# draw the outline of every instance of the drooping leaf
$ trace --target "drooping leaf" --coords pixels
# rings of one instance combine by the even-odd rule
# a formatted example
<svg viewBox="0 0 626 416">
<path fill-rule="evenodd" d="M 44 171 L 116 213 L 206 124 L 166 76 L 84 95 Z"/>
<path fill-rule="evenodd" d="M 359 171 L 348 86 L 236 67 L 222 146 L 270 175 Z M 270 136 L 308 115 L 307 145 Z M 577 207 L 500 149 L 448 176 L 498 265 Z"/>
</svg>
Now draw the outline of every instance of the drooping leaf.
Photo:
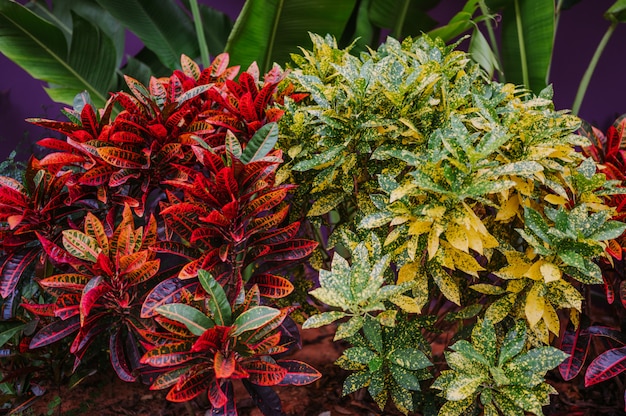
<svg viewBox="0 0 626 416">
<path fill-rule="evenodd" d="M 604 352 L 594 359 L 589 365 L 585 374 L 585 386 L 587 387 L 612 378 L 625 371 L 626 371 L 626 347 L 617 347 Z"/>
</svg>

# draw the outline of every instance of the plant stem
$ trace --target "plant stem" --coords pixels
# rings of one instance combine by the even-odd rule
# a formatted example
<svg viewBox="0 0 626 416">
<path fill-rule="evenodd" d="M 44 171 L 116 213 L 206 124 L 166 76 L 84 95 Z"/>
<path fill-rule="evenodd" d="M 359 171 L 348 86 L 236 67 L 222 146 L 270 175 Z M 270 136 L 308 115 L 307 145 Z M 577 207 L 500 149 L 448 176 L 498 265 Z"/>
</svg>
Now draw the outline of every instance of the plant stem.
<svg viewBox="0 0 626 416">
<path fill-rule="evenodd" d="M 504 83 L 506 82 L 504 71 L 502 69 L 502 61 L 500 56 L 499 49 L 497 41 L 491 20 L 488 18 L 485 22 L 486 29 L 488 34 L 491 49 L 497 61 L 499 69 L 498 68 L 499 77 L 498 81 Z M 483 16 L 489 16 L 489 10 L 486 5 L 484 0 L 479 0 L 479 5 L 481 12 Z"/>
<path fill-rule="evenodd" d="M 206 41 L 201 17 L 197 0 L 190 0 L 190 5 L 193 18 L 199 47 L 201 55 L 201 61 L 204 68 L 208 67 L 210 65 L 210 61 L 208 47 Z"/>
<path fill-rule="evenodd" d="M 520 54 L 522 77 L 523 83 L 526 88 L 531 88 L 530 83 L 529 76 L 527 59 L 526 55 L 525 44 L 523 34 L 523 30 L 521 18 L 521 13 L 519 5 L 519 0 L 514 0 L 516 24 Z"/>
<path fill-rule="evenodd" d="M 572 113 L 577 115 L 580 109 L 582 101 L 584 97 L 594 71 L 599 59 L 618 24 L 618 22 L 612 22 L 598 45 L 589 65 L 582 78 L 572 107 Z"/>
</svg>

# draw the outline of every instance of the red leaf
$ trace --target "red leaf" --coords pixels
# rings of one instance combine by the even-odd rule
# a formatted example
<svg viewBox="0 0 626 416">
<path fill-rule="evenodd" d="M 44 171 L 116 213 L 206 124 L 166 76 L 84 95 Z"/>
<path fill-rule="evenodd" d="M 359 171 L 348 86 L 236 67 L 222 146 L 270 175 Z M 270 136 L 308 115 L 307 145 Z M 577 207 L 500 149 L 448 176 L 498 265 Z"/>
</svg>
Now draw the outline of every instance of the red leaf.
<svg viewBox="0 0 626 416">
<path fill-rule="evenodd" d="M 254 106 L 252 95 L 248 92 L 239 97 L 239 110 L 242 116 L 245 120 L 249 122 L 254 121 L 258 119 Z"/>
<path fill-rule="evenodd" d="M 195 366 L 180 378 L 178 382 L 169 392 L 166 397 L 169 400 L 173 402 L 186 402 L 196 397 L 208 389 L 213 378 L 212 369 L 203 364 Z"/>
<path fill-rule="evenodd" d="M 314 251 L 318 244 L 317 242 L 309 240 L 297 239 L 298 240 L 293 240 L 285 244 L 281 247 L 275 247 L 267 254 L 262 257 L 264 261 L 269 262 L 269 261 L 280 262 L 300 260 L 308 256 Z"/>
<path fill-rule="evenodd" d="M 218 409 L 224 407 L 229 399 L 223 390 L 222 390 L 218 379 L 212 379 L 208 391 L 208 397 L 214 409 Z"/>
<path fill-rule="evenodd" d="M 293 284 L 288 280 L 280 276 L 269 274 L 259 274 L 261 275 L 256 275 L 250 278 L 249 284 L 257 284 L 261 296 L 276 299 L 286 296 L 294 290 Z"/>
<path fill-rule="evenodd" d="M 226 357 L 221 351 L 217 350 L 215 354 L 214 361 L 214 369 L 216 377 L 221 379 L 224 378 L 229 378 L 234 372 L 236 363 L 234 354 L 228 354 Z M 223 404 L 217 405 L 214 404 L 215 407 L 222 407 Z"/>
<path fill-rule="evenodd" d="M 569 381 L 578 375 L 581 370 L 586 358 L 589 349 L 591 337 L 587 332 L 581 333 L 581 327 L 574 331 L 571 325 L 566 330 L 562 339 L 560 349 L 564 352 L 571 355 L 559 365 L 559 371 L 564 380 Z"/>
<path fill-rule="evenodd" d="M 257 360 L 256 361 L 248 362 L 242 364 L 244 368 L 249 374 L 249 381 L 255 384 L 263 386 L 271 386 L 279 384 L 288 372 L 288 370 L 278 365 L 263 361 Z"/>
<path fill-rule="evenodd" d="M 184 341 L 158 346 L 147 352 L 140 360 L 140 364 L 147 364 L 156 367 L 169 367 L 178 365 L 189 361 L 197 357 L 198 355 L 190 351 L 192 344 L 188 341 Z"/>
<path fill-rule="evenodd" d="M 29 345 L 29 348 L 33 349 L 48 345 L 64 338 L 76 331 L 80 328 L 80 320 L 78 315 L 65 320 L 60 320 L 52 323 L 43 328 L 34 336 Z"/>
<path fill-rule="evenodd" d="M 602 275 L 604 287 L 606 299 L 609 304 L 613 304 L 613 303 L 615 299 L 615 293 L 611 281 L 607 279 L 607 278 L 604 274 Z"/>
<path fill-rule="evenodd" d="M 51 317 L 55 317 L 55 304 L 43 304 L 25 303 L 21 303 L 20 306 L 25 309 L 34 314 L 40 316 Z"/>
<path fill-rule="evenodd" d="M 100 305 L 98 302 L 102 296 L 110 292 L 111 292 L 112 288 L 104 282 L 100 282 L 94 283 L 94 286 L 88 289 L 90 285 L 96 278 L 89 282 L 85 288 L 86 292 L 83 292 L 80 303 L 81 324 L 89 314 L 92 308 Z"/>
<path fill-rule="evenodd" d="M 117 168 L 109 165 L 101 165 L 88 170 L 79 178 L 79 183 L 84 185 L 95 186 L 99 186 L 107 183 L 112 174 L 117 170 Z"/>
<path fill-rule="evenodd" d="M 278 385 L 282 386 L 291 385 L 299 386 L 309 384 L 321 378 L 322 374 L 314 368 L 306 363 L 294 360 L 278 360 L 277 364 L 287 370 L 287 374 Z"/>
<path fill-rule="evenodd" d="M 237 416 L 238 414 L 234 398 L 233 387 L 231 381 L 226 381 L 221 384 L 220 388 L 226 398 L 226 400 L 222 407 L 218 408 L 213 408 L 211 412 L 212 416 Z M 211 391 L 208 392 L 211 394 Z"/>
<path fill-rule="evenodd" d="M 587 387 L 609 379 L 614 377 L 626 370 L 626 347 L 621 347 L 608 350 L 601 354 L 593 360 L 587 369 L 585 376 L 585 387 Z"/>
<path fill-rule="evenodd" d="M 626 307 L 626 280 L 620 282 L 619 293 L 620 299 L 622 304 L 625 309 Z"/>
<path fill-rule="evenodd" d="M 73 164 L 78 164 L 86 161 L 86 158 L 84 156 L 75 154 L 58 152 L 56 153 L 52 153 L 47 155 L 41 159 L 40 164 L 45 167 L 49 166 L 60 165 L 65 166 Z"/>
<path fill-rule="evenodd" d="M 26 269 L 37 257 L 40 252 L 38 248 L 34 247 L 34 248 L 27 249 L 14 253 L 8 255 L 0 267 L 0 296 L 5 299 L 11 296 L 16 288 L 22 275 Z"/>
<path fill-rule="evenodd" d="M 264 211 L 270 210 L 279 204 L 283 201 L 287 194 L 287 188 L 278 188 L 265 193 L 259 196 L 246 205 L 243 211 L 243 215 L 251 217 L 255 216 Z"/>
</svg>

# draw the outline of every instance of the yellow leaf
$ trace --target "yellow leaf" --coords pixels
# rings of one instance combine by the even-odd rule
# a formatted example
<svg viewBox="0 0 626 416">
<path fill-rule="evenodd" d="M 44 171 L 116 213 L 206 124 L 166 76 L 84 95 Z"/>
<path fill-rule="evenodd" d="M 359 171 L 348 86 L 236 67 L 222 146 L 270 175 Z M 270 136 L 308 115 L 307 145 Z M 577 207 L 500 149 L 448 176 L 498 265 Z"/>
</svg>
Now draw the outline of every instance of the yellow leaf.
<svg viewBox="0 0 626 416">
<path fill-rule="evenodd" d="M 439 238 L 441 234 L 444 230 L 443 226 L 435 222 L 429 233 L 427 249 L 428 249 L 429 259 L 432 259 L 435 255 L 439 247 Z"/>
<path fill-rule="evenodd" d="M 534 187 L 532 181 L 514 177 L 513 176 L 512 180 L 516 182 L 515 189 L 521 194 L 527 196 L 531 196 Z"/>
<path fill-rule="evenodd" d="M 570 309 L 570 321 L 574 326 L 575 330 L 576 329 L 579 327 L 580 321 L 580 312 L 575 309 Z"/>
<path fill-rule="evenodd" d="M 429 218 L 436 219 L 441 219 L 445 213 L 447 211 L 446 210 L 445 206 L 438 205 L 438 206 L 428 208 L 423 210 L 423 215 Z"/>
<path fill-rule="evenodd" d="M 544 200 L 549 203 L 556 205 L 561 205 L 561 206 L 565 205 L 568 201 L 563 197 L 558 195 L 553 194 L 549 194 L 544 197 Z"/>
<path fill-rule="evenodd" d="M 428 288 L 428 278 L 424 270 L 421 267 L 418 273 L 415 278 L 416 283 L 412 290 L 413 299 L 420 310 L 426 305 L 430 298 L 429 297 L 430 294 Z"/>
<path fill-rule="evenodd" d="M 467 230 L 466 228 L 454 223 L 450 223 L 447 228 L 445 232 L 446 238 L 450 245 L 461 251 L 468 252 L 469 248 L 469 242 Z"/>
<path fill-rule="evenodd" d="M 387 246 L 395 241 L 400 236 L 402 232 L 402 228 L 394 228 L 387 236 L 384 243 L 384 246 Z"/>
<path fill-rule="evenodd" d="M 417 188 L 416 184 L 412 182 L 405 182 L 392 191 L 390 195 L 390 199 L 389 203 L 392 203 L 400 199 L 410 193 L 413 189 Z"/>
<path fill-rule="evenodd" d="M 431 272 L 433 280 L 447 299 L 460 306 L 461 302 L 460 301 L 461 296 L 459 287 L 452 277 L 443 269 L 436 265 L 428 270 Z"/>
<path fill-rule="evenodd" d="M 515 217 L 518 212 L 519 208 L 519 198 L 517 194 L 514 194 L 507 199 L 504 205 L 500 207 L 495 218 L 497 221 L 501 221 L 505 222 Z"/>
<path fill-rule="evenodd" d="M 419 237 L 417 236 L 413 236 L 407 243 L 407 250 L 409 258 L 413 261 L 415 258 L 416 252 L 418 247 Z"/>
<path fill-rule="evenodd" d="M 562 272 L 557 266 L 552 263 L 544 262 L 540 267 L 541 273 L 543 276 L 545 284 L 551 282 L 561 279 Z"/>
<path fill-rule="evenodd" d="M 545 262 L 542 260 L 538 260 L 538 261 L 532 264 L 532 265 L 523 276 L 531 279 L 536 281 L 543 280 L 543 276 L 541 272 L 541 267 Z"/>
<path fill-rule="evenodd" d="M 526 272 L 527 272 L 531 265 L 527 260 L 526 256 L 522 253 L 517 251 L 512 250 L 510 251 L 504 252 L 508 262 L 508 266 L 506 266 L 494 273 L 499 277 L 505 279 L 519 279 L 523 277 Z"/>
<path fill-rule="evenodd" d="M 511 293 L 502 297 L 491 304 L 487 309 L 485 313 L 485 318 L 495 324 L 503 320 L 508 315 L 512 308 L 515 302 L 516 298 L 516 293 Z"/>
<path fill-rule="evenodd" d="M 545 305 L 545 300 L 542 293 L 543 289 L 543 282 L 536 282 L 531 288 L 528 293 L 526 298 L 525 309 L 525 314 L 531 328 L 535 327 L 542 317 L 544 313 Z"/>
<path fill-rule="evenodd" d="M 517 279 L 515 280 L 510 280 L 508 283 L 507 287 L 507 291 L 513 293 L 519 293 L 526 287 L 528 282 L 531 282 L 527 279 Z"/>
<path fill-rule="evenodd" d="M 410 225 L 408 230 L 408 234 L 411 235 L 420 235 L 429 232 L 432 226 L 432 221 L 428 220 L 419 220 L 417 221 L 413 221 Z"/>
<path fill-rule="evenodd" d="M 484 254 L 483 241 L 477 233 L 469 232 L 471 233 L 467 233 L 468 241 L 468 246 L 479 254 L 482 255 Z"/>
<path fill-rule="evenodd" d="M 548 302 L 545 302 L 544 306 L 544 310 L 543 319 L 549 331 L 558 336 L 559 335 L 560 325 L 559 319 L 556 311 L 552 305 Z"/>
<path fill-rule="evenodd" d="M 398 295 L 391 298 L 390 300 L 396 305 L 406 312 L 411 313 L 420 313 L 422 308 L 418 306 L 414 299 L 408 296 L 402 295 Z"/>
<path fill-rule="evenodd" d="M 478 263 L 474 257 L 469 254 L 459 250 L 453 247 L 448 244 L 444 244 L 446 251 L 446 257 L 452 258 L 454 262 L 455 268 L 464 272 L 472 275 L 478 277 L 478 272 L 485 269 Z"/>
<path fill-rule="evenodd" d="M 396 216 L 398 217 L 394 217 L 390 223 L 391 226 L 399 225 L 404 223 L 408 221 L 410 218 L 407 216 Z"/>
<path fill-rule="evenodd" d="M 417 262 L 411 262 L 405 264 L 399 269 L 398 274 L 397 284 L 399 285 L 405 282 L 411 281 L 415 279 L 422 270 L 422 266 Z"/>
<path fill-rule="evenodd" d="M 550 334 L 543 320 L 540 320 L 536 326 L 530 328 L 529 334 L 529 342 L 533 345 L 538 346 L 542 346 L 546 345 L 550 343 Z"/>
</svg>

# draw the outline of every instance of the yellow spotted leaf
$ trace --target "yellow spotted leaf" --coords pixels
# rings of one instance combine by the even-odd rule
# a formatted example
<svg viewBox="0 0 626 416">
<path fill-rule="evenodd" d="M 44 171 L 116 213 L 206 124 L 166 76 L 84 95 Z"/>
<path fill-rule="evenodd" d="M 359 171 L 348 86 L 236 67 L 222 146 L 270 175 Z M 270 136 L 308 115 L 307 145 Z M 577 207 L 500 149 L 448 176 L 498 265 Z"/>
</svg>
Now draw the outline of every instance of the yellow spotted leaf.
<svg viewBox="0 0 626 416">
<path fill-rule="evenodd" d="M 444 230 L 443 226 L 435 222 L 429 233 L 428 238 L 428 243 L 427 248 L 429 256 L 429 260 L 433 258 L 439 248 L 439 238 L 441 234 Z"/>
<path fill-rule="evenodd" d="M 450 257 L 454 262 L 455 268 L 464 272 L 471 275 L 478 277 L 478 271 L 485 270 L 477 261 L 473 256 L 469 254 L 452 247 L 446 247 L 446 256 Z"/>
<path fill-rule="evenodd" d="M 389 300 L 399 307 L 404 311 L 410 313 L 421 313 L 421 308 L 414 299 L 408 296 L 404 295 L 396 295 Z"/>
<path fill-rule="evenodd" d="M 516 293 L 509 293 L 509 294 L 500 298 L 491 304 L 487 309 L 485 313 L 485 319 L 488 319 L 491 323 L 495 324 L 503 320 L 510 312 L 514 304 L 517 297 Z"/>
<path fill-rule="evenodd" d="M 489 284 L 486 284 L 482 283 L 484 284 L 475 284 L 470 286 L 470 288 L 478 292 L 483 294 L 494 295 L 499 295 L 505 292 L 503 288 L 501 287 Z"/>
<path fill-rule="evenodd" d="M 432 226 L 432 221 L 428 220 L 417 220 L 419 221 L 414 221 L 409 225 L 408 234 L 411 235 L 420 235 L 429 232 Z"/>
<path fill-rule="evenodd" d="M 538 260 L 538 261 L 532 264 L 523 276 L 531 279 L 536 281 L 543 280 L 543 276 L 541 270 L 541 266 L 545 264 L 546 263 L 542 260 Z"/>
<path fill-rule="evenodd" d="M 556 311 L 552 305 L 548 302 L 545 302 L 544 308 L 543 319 L 545 323 L 548 330 L 554 334 L 558 336 L 559 335 L 560 325 L 559 319 Z"/>
<path fill-rule="evenodd" d="M 555 265 L 553 263 L 545 262 L 540 266 L 540 270 L 543 277 L 545 283 L 547 283 L 555 281 L 560 280 L 562 275 L 562 271 Z"/>
<path fill-rule="evenodd" d="M 557 195 L 553 194 L 549 194 L 544 197 L 544 200 L 549 203 L 562 206 L 566 204 L 568 201 L 564 197 Z"/>
<path fill-rule="evenodd" d="M 455 223 L 450 223 L 447 228 L 445 232 L 445 236 L 450 245 L 461 251 L 468 252 L 469 250 L 469 242 L 467 229 Z"/>
<path fill-rule="evenodd" d="M 498 276 L 503 279 L 519 279 L 523 277 L 526 272 L 527 272 L 531 265 L 527 260 L 525 254 L 520 252 L 511 250 L 511 251 L 504 252 L 508 262 L 508 266 L 506 266 L 494 273 Z"/>
<path fill-rule="evenodd" d="M 468 240 L 468 244 L 469 248 L 481 255 L 485 254 L 484 253 L 483 241 L 478 233 L 470 232 L 471 233 L 467 233 Z"/>
<path fill-rule="evenodd" d="M 508 198 L 504 204 L 502 205 L 498 211 L 495 219 L 498 221 L 502 221 L 504 222 L 508 221 L 516 216 L 519 211 L 519 199 L 518 195 L 514 194 Z"/>
<path fill-rule="evenodd" d="M 531 288 L 528 293 L 526 298 L 525 309 L 525 314 L 531 328 L 535 327 L 542 317 L 544 313 L 545 307 L 545 300 L 542 292 L 544 287 L 543 282 L 536 282 Z"/>
<path fill-rule="evenodd" d="M 435 264 L 434 267 L 430 267 L 429 270 L 434 282 L 439 288 L 445 297 L 452 302 L 460 306 L 461 304 L 460 297 L 460 288 L 454 280 L 445 270 Z"/>
</svg>

